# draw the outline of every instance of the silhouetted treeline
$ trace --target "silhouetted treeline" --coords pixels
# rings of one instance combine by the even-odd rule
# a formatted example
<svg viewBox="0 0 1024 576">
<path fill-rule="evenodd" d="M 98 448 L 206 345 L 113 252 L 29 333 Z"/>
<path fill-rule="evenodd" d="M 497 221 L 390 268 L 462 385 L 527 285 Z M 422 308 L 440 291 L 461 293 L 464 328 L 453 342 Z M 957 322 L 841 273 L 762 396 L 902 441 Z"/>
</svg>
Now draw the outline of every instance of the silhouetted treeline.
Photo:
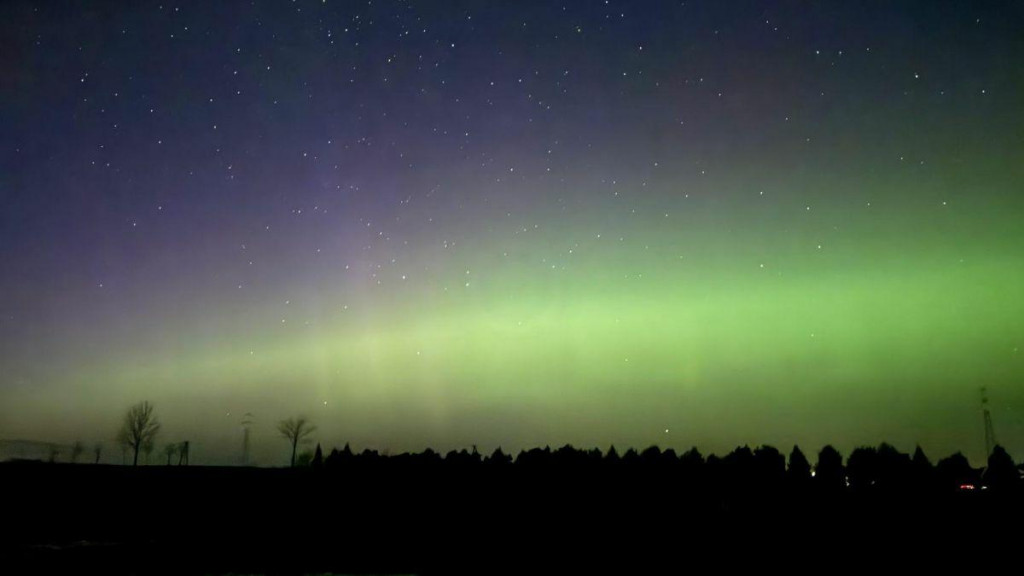
<svg viewBox="0 0 1024 576">
<path fill-rule="evenodd" d="M 712 454 L 705 456 L 695 447 L 679 455 L 671 448 L 664 450 L 654 445 L 641 451 L 630 449 L 620 455 L 614 446 L 603 452 L 598 449 L 583 450 L 567 445 L 553 450 L 549 447 L 521 451 L 514 457 L 499 448 L 487 456 L 473 450 L 451 451 L 443 455 L 430 449 L 420 453 L 385 455 L 370 449 L 354 453 L 349 446 L 333 450 L 321 461 L 317 456 L 315 464 L 329 471 L 345 471 L 360 474 L 402 474 L 414 471 L 464 474 L 476 471 L 493 475 L 501 473 L 615 475 L 656 476 L 663 482 L 673 482 L 680 486 L 731 494 L 785 490 L 790 492 L 819 491 L 883 492 L 973 490 L 1013 490 L 1021 487 L 1021 470 L 1002 447 L 995 447 L 986 467 L 973 468 L 960 452 L 933 463 L 919 446 L 912 454 L 903 453 L 888 443 L 876 447 L 858 447 L 845 460 L 832 446 L 823 447 L 813 466 L 798 446 L 794 446 L 788 457 L 773 446 L 739 447 L 722 457 Z"/>
<path fill-rule="evenodd" d="M 386 455 L 370 450 L 318 450 L 305 466 L 290 468 L 174 466 L 120 466 L 26 462 L 0 464 L 0 482 L 6 498 L 0 556 L 58 573 L 95 567 L 105 573 L 164 571 L 170 573 L 365 571 L 403 572 L 467 570 L 479 573 L 504 572 L 521 560 L 519 573 L 554 572 L 551 564 L 538 571 L 536 562 L 558 558 L 570 573 L 611 562 L 662 559 L 686 566 L 681 550 L 702 557 L 717 553 L 734 565 L 753 547 L 800 546 L 800 553 L 826 561 L 857 547 L 857 556 L 893 553 L 890 544 L 924 540 L 931 546 L 954 537 L 960 547 L 975 534 L 990 541 L 1003 533 L 997 528 L 1024 513 L 1019 469 L 1003 449 L 995 449 L 985 469 L 973 467 L 958 453 L 933 463 L 920 448 L 910 455 L 884 444 L 856 449 L 846 458 L 829 446 L 809 456 L 794 446 L 787 455 L 772 447 L 740 447 L 723 456 L 651 447 L 642 450 L 538 448 L 511 455 L 499 449 L 485 455 L 473 450 Z"/>
</svg>

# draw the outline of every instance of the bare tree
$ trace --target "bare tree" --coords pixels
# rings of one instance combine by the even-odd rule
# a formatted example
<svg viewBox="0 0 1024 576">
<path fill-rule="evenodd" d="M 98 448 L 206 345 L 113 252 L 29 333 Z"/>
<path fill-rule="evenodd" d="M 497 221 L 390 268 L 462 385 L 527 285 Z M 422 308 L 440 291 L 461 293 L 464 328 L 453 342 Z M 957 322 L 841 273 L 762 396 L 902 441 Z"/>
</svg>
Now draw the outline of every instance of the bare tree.
<svg viewBox="0 0 1024 576">
<path fill-rule="evenodd" d="M 316 427 L 311 424 L 307 419 L 303 417 L 291 418 L 279 422 L 277 429 L 281 435 L 291 443 L 292 449 L 290 465 L 294 468 L 295 464 L 297 445 L 315 431 Z"/>
<path fill-rule="evenodd" d="M 173 457 L 177 452 L 178 448 L 177 444 L 167 444 L 164 449 L 165 454 L 167 457 L 167 466 L 171 466 L 171 461 Z"/>
<path fill-rule="evenodd" d="M 118 436 L 118 441 L 133 451 L 133 466 L 137 466 L 140 450 L 145 450 L 148 445 L 151 452 L 153 439 L 161 427 L 153 412 L 153 407 L 147 400 L 131 407 L 125 416 L 123 424 Z"/>
<path fill-rule="evenodd" d="M 84 444 L 80 441 L 76 441 L 72 447 L 71 452 L 70 459 L 71 463 L 76 463 L 79 456 L 83 453 L 85 449 Z"/>
<path fill-rule="evenodd" d="M 101 457 L 103 447 L 102 443 L 96 443 L 93 450 L 94 454 L 94 463 L 99 464 Z"/>
</svg>

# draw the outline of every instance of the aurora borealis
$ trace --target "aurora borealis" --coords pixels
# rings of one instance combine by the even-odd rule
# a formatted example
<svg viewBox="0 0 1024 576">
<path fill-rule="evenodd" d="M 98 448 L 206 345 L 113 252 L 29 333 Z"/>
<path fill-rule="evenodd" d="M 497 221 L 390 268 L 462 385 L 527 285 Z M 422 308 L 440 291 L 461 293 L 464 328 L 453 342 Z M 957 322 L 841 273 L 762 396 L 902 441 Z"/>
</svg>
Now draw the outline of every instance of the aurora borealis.
<svg viewBox="0 0 1024 576">
<path fill-rule="evenodd" d="M 978 388 L 988 386 L 998 439 L 1019 459 L 1024 449 L 1024 9 L 1020 2 L 415 2 L 3 2 L 0 13 L 0 438 L 112 440 L 121 412 L 139 399 L 155 403 L 166 441 L 191 438 L 200 462 L 237 461 L 241 414 L 254 413 L 253 451 L 260 464 L 281 464 L 288 455 L 272 424 L 297 413 L 311 417 L 323 445 L 402 450 L 541 445 L 697 447 L 722 453 L 740 444 L 850 448 L 885 441 L 942 456 L 960 449 L 978 463 L 983 451 Z"/>
</svg>

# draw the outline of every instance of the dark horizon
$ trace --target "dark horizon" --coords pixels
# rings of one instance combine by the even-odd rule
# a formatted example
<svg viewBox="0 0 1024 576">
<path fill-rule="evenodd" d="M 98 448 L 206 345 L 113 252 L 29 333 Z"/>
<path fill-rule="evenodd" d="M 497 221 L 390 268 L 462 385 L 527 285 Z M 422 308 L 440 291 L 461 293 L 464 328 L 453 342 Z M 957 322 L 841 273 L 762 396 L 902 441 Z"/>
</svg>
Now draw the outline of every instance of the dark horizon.
<svg viewBox="0 0 1024 576">
<path fill-rule="evenodd" d="M 813 467 L 804 454 L 794 451 L 788 459 L 774 448 L 740 449 L 720 458 L 692 452 L 677 454 L 652 449 L 613 455 L 571 449 L 537 450 L 518 455 L 463 453 L 384 457 L 336 450 L 295 468 L 251 468 L 188 466 L 99 466 L 21 462 L 0 464 L 0 476 L 14 495 L 9 518 L 18 529 L 0 544 L 4 564 L 32 573 L 60 573 L 94 567 L 106 573 L 230 574 L 237 573 L 505 573 L 563 565 L 573 574 L 587 567 L 694 567 L 710 564 L 763 568 L 783 551 L 796 550 L 792 558 L 816 569 L 827 562 L 879 566 L 910 561 L 917 567 L 978 560 L 974 552 L 1014 545 L 1012 524 L 1024 505 L 1022 471 L 997 447 L 985 472 L 971 468 L 962 456 L 933 462 L 918 451 L 912 456 L 883 445 L 856 451 L 844 462 L 836 452 L 824 449 Z M 54 498 L 70 485 L 75 492 Z M 110 514 L 112 504 L 122 513 Z"/>
<path fill-rule="evenodd" d="M 500 445 L 490 448 L 473 445 L 442 450 L 428 446 L 420 450 L 392 451 L 385 447 L 353 446 L 348 441 L 341 445 L 331 445 L 312 439 L 301 442 L 296 463 L 289 464 L 289 449 L 284 438 L 279 437 L 280 462 L 269 463 L 256 461 L 250 453 L 246 461 L 241 450 L 235 462 L 204 457 L 202 444 L 189 441 L 187 466 L 277 468 L 308 467 L 314 459 L 316 451 L 320 450 L 324 458 L 336 457 L 340 453 L 367 458 L 436 458 L 447 460 L 471 457 L 486 462 L 498 455 L 509 458 L 511 462 L 540 453 L 548 454 L 568 451 L 604 460 L 644 456 L 652 452 L 674 460 L 696 452 L 703 459 L 725 459 L 739 452 L 764 450 L 775 451 L 783 455 L 783 465 L 789 468 L 791 455 L 797 450 L 809 458 L 813 471 L 816 457 L 824 451 L 834 451 L 845 464 L 855 453 L 883 449 L 907 456 L 920 454 L 934 465 L 942 461 L 960 458 L 980 474 L 987 467 L 990 454 L 980 462 L 972 462 L 963 449 L 946 454 L 930 454 L 918 444 L 906 451 L 885 441 L 875 445 L 859 445 L 845 452 L 830 443 L 815 447 L 794 445 L 790 447 L 780 447 L 769 444 L 743 444 L 723 452 L 705 451 L 694 445 L 684 449 L 655 444 L 644 446 L 575 446 L 571 444 L 535 446 L 512 449 Z M 157 442 L 148 457 L 141 450 L 137 464 L 133 464 L 132 448 L 122 449 L 115 443 L 86 443 L 64 445 L 47 442 L 18 439 L 0 439 L 0 462 L 30 462 L 81 465 L 96 464 L 126 466 L 182 466 L 179 458 L 182 442 Z M 1024 462 L 1018 463 L 998 441 L 992 448 L 1005 454 L 1014 465 L 1020 467 L 1024 476 Z M 94 454 L 98 444 L 102 447 L 100 458 Z"/>
</svg>

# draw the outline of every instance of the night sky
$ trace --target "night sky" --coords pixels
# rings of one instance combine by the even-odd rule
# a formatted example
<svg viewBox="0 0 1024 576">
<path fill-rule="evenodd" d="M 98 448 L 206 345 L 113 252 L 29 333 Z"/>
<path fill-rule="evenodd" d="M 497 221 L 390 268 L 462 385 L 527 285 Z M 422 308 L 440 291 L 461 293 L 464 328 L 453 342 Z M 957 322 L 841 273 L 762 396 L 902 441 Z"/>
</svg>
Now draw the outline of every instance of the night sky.
<svg viewBox="0 0 1024 576">
<path fill-rule="evenodd" d="M 195 462 L 230 463 L 239 460 L 242 414 L 253 413 L 253 453 L 260 464 L 286 464 L 289 446 L 273 431 L 277 420 L 302 414 L 314 420 L 323 445 L 391 450 L 557 446 L 675 447 L 723 453 L 741 444 L 840 448 L 890 441 L 907 452 L 919 443 L 934 459 L 961 449 L 980 465 L 984 450 L 979 388 L 987 385 L 998 439 L 1019 459 L 1024 453 L 1024 6 L 1021 2 L 626 2 L 259 1 L 253 2 L 3 2 L 0 18 L 0 439 L 107 442 L 112 462 L 119 418 L 133 402 L 150 400 L 164 426 L 157 443 L 191 439 Z"/>
</svg>

